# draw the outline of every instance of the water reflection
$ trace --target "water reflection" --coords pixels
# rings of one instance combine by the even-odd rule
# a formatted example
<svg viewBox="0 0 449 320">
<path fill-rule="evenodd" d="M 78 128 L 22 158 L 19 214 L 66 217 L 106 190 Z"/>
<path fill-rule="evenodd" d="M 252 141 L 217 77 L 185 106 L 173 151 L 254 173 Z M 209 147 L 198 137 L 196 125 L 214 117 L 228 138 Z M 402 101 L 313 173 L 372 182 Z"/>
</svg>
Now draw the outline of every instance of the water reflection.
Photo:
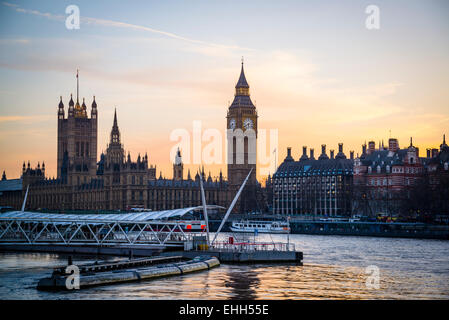
<svg viewBox="0 0 449 320">
<path fill-rule="evenodd" d="M 36 291 L 36 285 L 39 279 L 49 275 L 52 267 L 67 264 L 67 255 L 35 253 L 31 254 L 15 253 L 0 254 L 0 299 L 449 299 L 449 257 L 446 253 L 449 249 L 449 241 L 429 240 L 322 236 L 290 235 L 290 240 L 304 252 L 304 266 L 289 264 L 222 265 L 209 271 L 150 281 L 96 287 L 74 292 L 55 293 Z M 370 265 L 377 265 L 380 271 L 380 286 L 379 290 L 367 288 L 365 268 Z M 91 257 L 74 256 L 74 263 L 93 261 Z M 279 236 L 272 236 L 273 241 L 284 240 Z M 270 236 L 263 241 L 271 241 Z"/>
<path fill-rule="evenodd" d="M 258 277 L 258 273 L 255 269 L 248 267 L 239 267 L 235 266 L 228 269 L 227 274 L 226 272 L 227 277 L 224 283 L 225 287 L 231 288 L 232 299 L 257 299 L 257 291 L 260 281 Z"/>
</svg>

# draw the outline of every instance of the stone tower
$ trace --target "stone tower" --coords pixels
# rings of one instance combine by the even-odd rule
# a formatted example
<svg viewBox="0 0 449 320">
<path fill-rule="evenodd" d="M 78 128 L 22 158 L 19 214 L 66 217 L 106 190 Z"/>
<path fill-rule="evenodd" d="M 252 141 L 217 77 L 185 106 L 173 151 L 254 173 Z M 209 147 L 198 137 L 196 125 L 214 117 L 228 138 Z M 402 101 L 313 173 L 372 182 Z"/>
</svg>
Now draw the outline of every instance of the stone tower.
<svg viewBox="0 0 449 320">
<path fill-rule="evenodd" d="M 243 62 L 242 60 L 241 73 L 235 88 L 235 97 L 227 112 L 227 156 L 228 180 L 230 191 L 235 194 L 252 168 L 250 177 L 234 209 L 233 213 L 242 213 L 256 211 L 260 211 L 262 202 L 260 186 L 256 180 L 257 160 L 257 125 L 258 117 L 256 107 L 252 102 L 250 97 L 249 86 L 245 76 Z"/>
<path fill-rule="evenodd" d="M 256 184 L 256 180 L 257 130 L 257 119 L 258 117 L 256 108 L 252 102 L 250 96 L 248 83 L 245 76 L 243 62 L 242 60 L 240 77 L 235 87 L 235 97 L 227 112 L 227 134 L 228 156 L 228 180 L 231 187 L 238 188 L 242 183 L 251 169 L 254 169 L 247 184 Z"/>
<path fill-rule="evenodd" d="M 106 165 L 109 166 L 115 164 L 120 165 L 124 163 L 125 157 L 125 152 L 123 146 L 121 142 L 120 133 L 118 125 L 116 108 L 114 112 L 114 117 L 113 124 L 110 135 L 110 141 L 107 146 L 106 157 Z"/>
<path fill-rule="evenodd" d="M 79 76 L 77 70 L 77 84 L 76 105 L 71 95 L 69 103 L 67 118 L 65 115 L 64 105 L 61 96 L 58 108 L 58 127 L 57 150 L 57 176 L 72 185 L 76 185 L 89 182 L 96 175 L 97 149 L 97 115 L 98 117 L 97 105 L 94 96 L 91 108 L 91 117 L 89 118 L 87 113 L 87 109 L 84 98 L 81 106 L 79 102 Z"/>
<path fill-rule="evenodd" d="M 180 149 L 178 148 L 173 166 L 173 179 L 178 181 L 183 180 L 183 164 L 182 160 L 181 153 Z"/>
</svg>

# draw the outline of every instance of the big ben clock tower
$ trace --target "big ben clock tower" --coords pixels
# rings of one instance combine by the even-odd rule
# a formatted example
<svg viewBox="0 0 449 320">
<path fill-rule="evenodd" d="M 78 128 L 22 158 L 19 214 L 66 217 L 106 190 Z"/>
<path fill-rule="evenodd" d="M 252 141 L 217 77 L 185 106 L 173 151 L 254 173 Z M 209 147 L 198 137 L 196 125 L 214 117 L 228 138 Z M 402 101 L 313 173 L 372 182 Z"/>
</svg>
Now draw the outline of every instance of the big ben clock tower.
<svg viewBox="0 0 449 320">
<path fill-rule="evenodd" d="M 241 73 L 235 88 L 235 97 L 227 112 L 227 128 L 228 133 L 227 137 L 228 153 L 228 180 L 232 189 L 238 189 L 252 168 L 253 170 L 249 179 L 246 185 L 254 185 L 257 183 L 256 176 L 256 157 L 257 151 L 256 147 L 257 135 L 257 112 L 255 107 L 250 98 L 249 87 L 244 72 L 243 62 L 242 60 Z"/>
</svg>

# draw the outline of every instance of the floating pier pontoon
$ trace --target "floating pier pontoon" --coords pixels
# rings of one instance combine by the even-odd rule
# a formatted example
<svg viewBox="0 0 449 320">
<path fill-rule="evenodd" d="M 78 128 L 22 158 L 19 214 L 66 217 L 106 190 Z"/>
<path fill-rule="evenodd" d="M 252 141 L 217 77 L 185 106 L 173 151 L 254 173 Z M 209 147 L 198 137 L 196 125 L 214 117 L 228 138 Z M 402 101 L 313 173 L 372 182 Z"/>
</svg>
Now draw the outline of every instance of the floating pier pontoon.
<svg viewBox="0 0 449 320">
<path fill-rule="evenodd" d="M 208 270 L 221 264 L 216 257 L 202 255 L 187 261 L 182 256 L 162 257 L 147 259 L 141 259 L 126 261 L 97 263 L 77 266 L 79 273 L 79 289 L 94 286 L 153 279 L 170 276 L 181 275 L 199 271 Z M 55 268 L 51 277 L 41 279 L 38 283 L 37 288 L 41 290 L 68 290 L 74 288 L 70 286 L 72 275 L 66 273 L 67 267 L 74 267 L 69 260 L 70 266 Z"/>
</svg>

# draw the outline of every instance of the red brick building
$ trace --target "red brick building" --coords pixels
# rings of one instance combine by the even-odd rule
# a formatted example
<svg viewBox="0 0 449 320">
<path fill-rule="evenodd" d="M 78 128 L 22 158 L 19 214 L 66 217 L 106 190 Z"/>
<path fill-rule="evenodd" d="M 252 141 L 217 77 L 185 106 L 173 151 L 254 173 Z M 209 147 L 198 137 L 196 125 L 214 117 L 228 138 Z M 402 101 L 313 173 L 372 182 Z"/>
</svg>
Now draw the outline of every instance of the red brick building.
<svg viewBox="0 0 449 320">
<path fill-rule="evenodd" d="M 410 196 L 410 191 L 412 187 L 420 183 L 424 177 L 426 171 L 424 159 L 419 157 L 419 149 L 413 145 L 412 139 L 410 139 L 410 145 L 406 148 L 400 149 L 398 140 L 394 138 L 389 139 L 388 147 L 381 145 L 376 149 L 374 141 L 370 141 L 367 148 L 366 143 L 363 147 L 363 151 L 361 156 L 356 158 L 354 162 L 354 204 L 353 209 L 355 214 L 368 215 L 374 216 L 380 214 L 391 215 L 395 215 L 400 213 L 404 199 Z"/>
<path fill-rule="evenodd" d="M 428 162 L 427 165 L 428 181 L 430 192 L 430 207 L 434 214 L 437 220 L 444 217 L 444 219 L 447 223 L 449 214 L 449 147 L 446 143 L 444 135 L 443 137 L 443 141 L 440 148 Z M 430 152 L 428 151 L 428 157 Z"/>
</svg>

